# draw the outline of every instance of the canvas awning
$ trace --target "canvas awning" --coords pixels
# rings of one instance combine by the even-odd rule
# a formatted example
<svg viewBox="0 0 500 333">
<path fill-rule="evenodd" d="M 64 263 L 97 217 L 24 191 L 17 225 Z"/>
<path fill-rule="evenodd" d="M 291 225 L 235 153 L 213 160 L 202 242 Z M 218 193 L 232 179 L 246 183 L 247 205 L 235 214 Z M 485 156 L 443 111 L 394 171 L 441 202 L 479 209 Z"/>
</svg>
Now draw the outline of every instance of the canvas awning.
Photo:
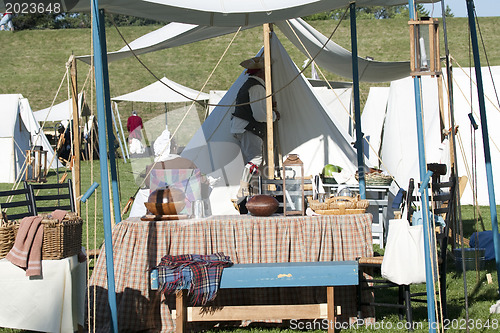
<svg viewBox="0 0 500 333">
<path fill-rule="evenodd" d="M 44 109 L 38 111 L 34 111 L 33 114 L 35 118 L 38 122 L 51 121 L 57 122 L 65 120 L 69 120 L 73 118 L 73 99 L 68 99 L 68 100 Z M 81 92 L 79 95 L 78 107 L 78 111 L 81 117 L 82 104 L 83 102 L 83 95 Z"/>
<path fill-rule="evenodd" d="M 112 98 L 112 100 L 117 102 L 122 101 L 140 102 L 163 103 L 188 102 L 195 100 L 200 101 L 209 99 L 210 95 L 184 86 L 172 81 L 165 77 L 162 77 L 161 82 L 157 81 L 143 88 L 117 97 Z"/>
<path fill-rule="evenodd" d="M 223 26 L 228 27 L 251 26 L 305 16 L 320 12 L 347 7 L 353 0 L 271 0 L 249 1 L 219 0 L 137 0 L 133 1 L 127 0 L 99 0 L 99 7 L 109 13 L 129 15 L 168 22 L 178 22 L 208 26 Z M 399 0 L 357 0 L 356 5 L 360 7 L 377 6 L 407 5 L 409 1 Z M 78 1 L 73 7 L 67 9 L 76 12 L 90 11 L 90 1 Z M 437 2 L 437 0 L 424 0 L 418 2 L 423 3 Z M 67 7 L 69 1 L 65 1 Z"/>
</svg>

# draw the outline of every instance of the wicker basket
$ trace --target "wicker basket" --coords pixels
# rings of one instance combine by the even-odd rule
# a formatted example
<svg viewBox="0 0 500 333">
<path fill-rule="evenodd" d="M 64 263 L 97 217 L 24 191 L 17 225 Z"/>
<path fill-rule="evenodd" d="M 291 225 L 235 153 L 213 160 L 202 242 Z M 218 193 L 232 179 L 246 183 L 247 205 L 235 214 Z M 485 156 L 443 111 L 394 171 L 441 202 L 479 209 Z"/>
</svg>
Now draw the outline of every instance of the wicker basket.
<svg viewBox="0 0 500 333">
<path fill-rule="evenodd" d="M 61 222 L 56 219 L 49 218 L 48 215 L 42 215 L 43 217 L 41 223 L 44 227 L 42 247 L 42 260 L 57 260 L 66 258 L 77 254 L 81 251 L 82 237 L 82 228 L 83 220 L 75 213 L 69 211 Z M 15 229 L 15 233 L 17 236 L 18 225 Z"/>
<path fill-rule="evenodd" d="M 55 219 L 50 219 L 45 216 L 41 223 L 44 225 L 44 232 L 42 250 L 42 260 L 58 260 L 78 254 L 81 250 L 82 238 L 82 219 L 75 213 L 69 212 L 61 222 Z"/>
<path fill-rule="evenodd" d="M 10 222 L 6 223 L 2 221 L 0 225 L 0 259 L 3 259 L 8 253 L 13 246 L 15 241 L 16 231 L 17 227 L 17 222 Z"/>
<path fill-rule="evenodd" d="M 323 215 L 339 215 L 356 214 L 360 214 L 364 213 L 369 205 L 368 200 L 361 200 L 359 194 L 355 197 L 351 197 L 343 196 L 332 197 L 328 199 L 323 203 L 319 203 L 318 201 L 314 200 L 310 203 L 310 207 L 317 213 Z"/>
<path fill-rule="evenodd" d="M 379 172 L 371 172 L 366 174 L 365 175 L 365 181 L 366 185 L 371 186 L 387 186 L 391 185 L 392 181 L 392 177 L 388 175 L 384 175 L 383 173 Z M 355 177 L 359 182 L 359 177 L 357 172 Z"/>
</svg>

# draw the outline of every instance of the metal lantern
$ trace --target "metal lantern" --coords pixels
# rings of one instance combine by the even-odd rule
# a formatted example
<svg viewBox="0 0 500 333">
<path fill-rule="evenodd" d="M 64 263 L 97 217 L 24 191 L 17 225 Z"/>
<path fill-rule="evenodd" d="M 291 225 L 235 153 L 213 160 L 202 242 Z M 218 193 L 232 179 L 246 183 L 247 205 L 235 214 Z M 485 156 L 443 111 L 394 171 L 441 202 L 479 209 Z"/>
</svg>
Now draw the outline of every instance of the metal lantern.
<svg viewBox="0 0 500 333">
<path fill-rule="evenodd" d="M 409 20 L 410 33 L 411 73 L 413 76 L 428 75 L 440 75 L 441 71 L 439 49 L 438 20 L 433 18 L 422 18 L 419 20 Z"/>
<path fill-rule="evenodd" d="M 284 215 L 304 215 L 305 211 L 304 207 L 305 203 L 304 196 L 305 198 L 304 189 L 304 166 L 297 154 L 289 154 L 287 158 L 283 163 L 283 197 Z"/>
</svg>

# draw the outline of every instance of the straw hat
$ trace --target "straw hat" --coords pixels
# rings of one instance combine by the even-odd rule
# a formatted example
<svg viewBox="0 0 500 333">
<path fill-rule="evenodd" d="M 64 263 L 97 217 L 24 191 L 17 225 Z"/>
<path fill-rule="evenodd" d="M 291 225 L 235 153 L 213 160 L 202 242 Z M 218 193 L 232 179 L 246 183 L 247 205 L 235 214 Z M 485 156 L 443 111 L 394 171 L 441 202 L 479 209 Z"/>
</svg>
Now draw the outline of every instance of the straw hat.
<svg viewBox="0 0 500 333">
<path fill-rule="evenodd" d="M 262 57 L 255 57 L 245 60 L 240 63 L 241 66 L 247 69 L 261 69 L 265 68 L 264 63 L 264 57 L 260 56 Z"/>
</svg>

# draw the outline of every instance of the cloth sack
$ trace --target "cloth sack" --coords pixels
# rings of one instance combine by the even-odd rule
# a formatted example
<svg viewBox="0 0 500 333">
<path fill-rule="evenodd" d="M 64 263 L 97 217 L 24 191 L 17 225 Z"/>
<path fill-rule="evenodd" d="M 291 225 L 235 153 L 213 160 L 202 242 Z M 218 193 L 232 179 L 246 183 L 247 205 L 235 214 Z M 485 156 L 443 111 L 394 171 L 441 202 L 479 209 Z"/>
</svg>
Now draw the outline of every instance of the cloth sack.
<svg viewBox="0 0 500 333">
<path fill-rule="evenodd" d="M 402 285 L 406 285 L 426 282 L 426 274 L 424 252 L 423 225 L 411 226 L 406 219 L 394 219 L 389 221 L 389 229 L 385 252 L 381 268 L 381 276 L 394 283 Z"/>
</svg>

